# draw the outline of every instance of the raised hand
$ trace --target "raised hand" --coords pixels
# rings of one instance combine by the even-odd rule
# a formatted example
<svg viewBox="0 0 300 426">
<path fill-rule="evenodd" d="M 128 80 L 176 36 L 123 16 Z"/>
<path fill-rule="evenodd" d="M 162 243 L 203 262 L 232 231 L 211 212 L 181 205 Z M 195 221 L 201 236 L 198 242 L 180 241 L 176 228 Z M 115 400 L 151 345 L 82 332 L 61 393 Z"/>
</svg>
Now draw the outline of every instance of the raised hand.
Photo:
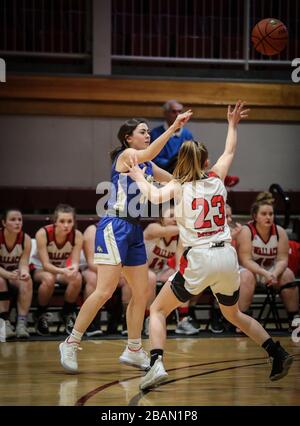
<svg viewBox="0 0 300 426">
<path fill-rule="evenodd" d="M 175 130 L 182 128 L 189 120 L 193 113 L 191 110 L 188 110 L 185 112 L 177 115 L 176 119 L 172 125 L 172 127 L 173 125 Z"/>
<path fill-rule="evenodd" d="M 245 103 L 240 100 L 234 105 L 236 106 L 232 109 L 233 108 L 229 105 L 228 107 L 227 116 L 228 123 L 234 125 L 234 126 L 238 124 L 240 120 L 248 117 L 248 112 L 249 114 L 250 109 L 244 109 Z"/>
<path fill-rule="evenodd" d="M 144 175 L 146 168 L 145 166 L 142 170 L 138 165 L 134 165 L 134 164 L 129 165 L 126 163 L 127 168 L 128 166 L 128 172 L 125 174 L 131 177 L 134 181 L 139 181 L 144 179 Z"/>
</svg>

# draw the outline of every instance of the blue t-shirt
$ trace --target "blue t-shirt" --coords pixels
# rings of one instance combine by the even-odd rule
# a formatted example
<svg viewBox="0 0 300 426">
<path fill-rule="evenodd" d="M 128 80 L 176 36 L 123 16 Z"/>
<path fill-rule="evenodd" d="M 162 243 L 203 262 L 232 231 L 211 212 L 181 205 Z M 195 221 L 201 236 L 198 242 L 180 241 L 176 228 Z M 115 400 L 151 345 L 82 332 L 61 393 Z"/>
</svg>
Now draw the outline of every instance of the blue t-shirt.
<svg viewBox="0 0 300 426">
<path fill-rule="evenodd" d="M 187 128 L 183 127 L 180 131 L 173 135 L 161 151 L 153 160 L 154 163 L 163 169 L 167 169 L 174 160 L 178 153 L 181 146 L 184 142 L 189 140 L 193 140 L 193 136 L 191 132 Z M 166 130 L 162 124 L 161 126 L 152 129 L 151 132 L 151 143 L 166 131 Z"/>
</svg>

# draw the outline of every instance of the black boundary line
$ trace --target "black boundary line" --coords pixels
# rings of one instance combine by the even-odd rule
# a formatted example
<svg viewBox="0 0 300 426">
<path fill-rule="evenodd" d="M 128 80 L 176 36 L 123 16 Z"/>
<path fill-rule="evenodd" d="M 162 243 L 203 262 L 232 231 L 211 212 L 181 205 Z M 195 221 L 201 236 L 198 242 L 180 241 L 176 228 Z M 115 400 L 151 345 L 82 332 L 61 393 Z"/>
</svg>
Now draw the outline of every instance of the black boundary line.
<svg viewBox="0 0 300 426">
<path fill-rule="evenodd" d="M 199 373 L 178 378 L 166 381 L 160 384 L 154 388 L 143 391 L 140 392 L 131 399 L 128 405 L 131 406 L 137 406 L 139 401 L 143 398 L 143 396 L 162 386 L 183 380 L 184 380 L 196 377 L 203 376 L 216 373 L 223 371 L 231 370 L 235 369 L 244 368 L 251 366 L 265 365 L 265 362 L 262 363 L 255 363 L 238 366 L 227 367 L 225 368 L 215 369 L 210 371 Z"/>
<path fill-rule="evenodd" d="M 145 395 L 156 389 L 157 391 L 157 388 L 168 384 L 191 378 L 213 374 L 218 372 L 236 369 L 242 368 L 246 368 L 250 366 L 257 366 L 267 364 L 265 363 L 255 363 L 251 364 L 247 364 L 239 366 L 235 366 L 218 369 L 216 369 L 206 372 L 199 373 L 183 377 L 170 380 L 164 382 L 160 384 L 155 388 L 142 391 L 131 399 L 128 405 L 131 406 L 137 406 L 140 399 L 142 399 L 144 395 Z M 247 359 L 243 360 L 240 361 L 246 361 Z M 260 358 L 255 358 L 258 359 L 262 359 Z M 297 355 L 295 356 L 293 357 L 297 357 Z M 232 361 L 233 362 L 236 360 Z M 223 361 L 226 362 L 228 361 Z M 172 370 L 167 370 L 170 371 Z"/>
<path fill-rule="evenodd" d="M 218 369 L 203 373 L 199 373 L 195 375 L 187 376 L 182 378 L 170 380 L 161 384 L 160 386 L 188 378 L 193 377 L 209 374 L 216 372 L 245 367 L 258 365 L 262 365 L 268 363 L 268 358 L 264 357 L 253 357 L 255 358 L 250 358 L 227 360 L 223 360 L 197 364 L 187 365 L 183 367 L 178 367 L 167 370 L 168 372 L 187 369 L 187 368 L 191 368 L 207 366 L 234 362 L 241 362 L 250 361 L 261 360 L 265 359 L 265 362 L 261 363 L 249 364 L 240 366 L 228 367 L 224 369 Z M 128 378 L 107 383 L 96 388 L 92 390 L 78 399 L 74 405 L 77 406 L 84 406 L 87 401 L 95 395 L 108 388 L 119 384 L 122 382 L 130 381 L 141 377 L 141 375 L 137 375 Z M 147 391 L 141 392 L 137 395 L 133 397 L 128 405 L 131 405 L 131 401 L 135 398 L 150 392 L 151 388 Z M 292 354 L 294 358 L 298 358 L 298 354 Z"/>
<path fill-rule="evenodd" d="M 121 382 L 133 380 L 141 377 L 139 374 L 138 376 L 134 376 L 126 379 L 113 381 L 100 386 L 94 389 L 81 397 L 76 401 L 75 406 L 83 406 L 86 402 L 88 400 L 98 393 L 104 390 Z M 238 359 L 230 360 L 212 361 L 212 362 L 196 364 L 191 365 L 187 365 L 183 367 L 178 367 L 167 370 L 168 372 L 179 370 L 183 370 L 189 368 L 208 366 L 211 365 L 228 363 L 235 362 L 251 361 L 265 359 L 267 363 L 268 358 L 256 357 L 254 358 Z"/>
</svg>

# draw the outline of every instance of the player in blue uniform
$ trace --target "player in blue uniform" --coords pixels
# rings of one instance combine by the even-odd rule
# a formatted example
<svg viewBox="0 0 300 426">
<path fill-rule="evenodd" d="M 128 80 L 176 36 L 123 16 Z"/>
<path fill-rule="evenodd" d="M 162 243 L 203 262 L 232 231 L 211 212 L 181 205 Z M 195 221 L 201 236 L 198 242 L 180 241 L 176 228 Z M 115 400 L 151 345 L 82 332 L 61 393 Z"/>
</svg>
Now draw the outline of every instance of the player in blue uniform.
<svg viewBox="0 0 300 426">
<path fill-rule="evenodd" d="M 173 178 L 169 173 L 161 169 L 151 161 L 161 150 L 173 134 L 187 122 L 192 114 L 190 110 L 177 116 L 175 122 L 154 142 L 150 146 L 150 136 L 147 123 L 141 119 L 134 119 L 126 121 L 121 127 L 117 135 L 122 145 L 111 153 L 112 161 L 112 189 L 106 214 L 98 224 L 95 242 L 95 262 L 97 266 L 97 286 L 95 291 L 90 295 L 82 306 L 71 334 L 64 342 L 60 344 L 61 364 L 68 371 L 74 373 L 78 372 L 77 351 L 83 334 L 99 310 L 112 295 L 117 286 L 122 272 L 131 288 L 132 296 L 127 311 L 128 343 L 120 358 L 121 362 L 144 369 L 148 369 L 150 364 L 148 356 L 142 348 L 141 335 L 149 288 L 148 283 L 148 268 L 142 228 L 139 221 L 142 211 L 142 207 L 147 201 L 141 194 L 136 183 L 126 174 L 129 169 L 129 164 L 135 163 L 145 170 L 146 177 L 161 182 L 168 182 Z"/>
</svg>

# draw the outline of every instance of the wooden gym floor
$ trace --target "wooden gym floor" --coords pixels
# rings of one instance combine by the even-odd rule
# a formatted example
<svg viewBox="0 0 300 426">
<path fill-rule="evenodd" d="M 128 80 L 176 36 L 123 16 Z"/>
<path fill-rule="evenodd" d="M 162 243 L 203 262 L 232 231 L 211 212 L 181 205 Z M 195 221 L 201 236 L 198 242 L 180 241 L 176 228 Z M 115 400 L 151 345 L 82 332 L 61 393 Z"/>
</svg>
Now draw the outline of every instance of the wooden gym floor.
<svg viewBox="0 0 300 426">
<path fill-rule="evenodd" d="M 58 341 L 0 342 L 0 406 L 7 406 L 90 406 L 215 406 L 234 406 L 265 405 L 300 406 L 300 343 L 293 343 L 290 337 L 279 337 L 280 341 L 290 353 L 296 356 L 288 376 L 279 381 L 272 382 L 268 379 L 271 366 L 264 351 L 246 337 L 220 337 L 202 338 L 192 338 L 168 339 L 165 355 L 165 366 L 169 373 L 169 380 L 158 387 L 145 393 L 139 392 L 138 385 L 143 372 L 133 368 L 119 364 L 118 358 L 124 348 L 126 340 L 85 340 L 82 344 L 83 350 L 78 353 L 80 371 L 79 375 L 66 374 L 59 364 Z M 144 349 L 149 350 L 149 340 L 144 340 Z"/>
</svg>

